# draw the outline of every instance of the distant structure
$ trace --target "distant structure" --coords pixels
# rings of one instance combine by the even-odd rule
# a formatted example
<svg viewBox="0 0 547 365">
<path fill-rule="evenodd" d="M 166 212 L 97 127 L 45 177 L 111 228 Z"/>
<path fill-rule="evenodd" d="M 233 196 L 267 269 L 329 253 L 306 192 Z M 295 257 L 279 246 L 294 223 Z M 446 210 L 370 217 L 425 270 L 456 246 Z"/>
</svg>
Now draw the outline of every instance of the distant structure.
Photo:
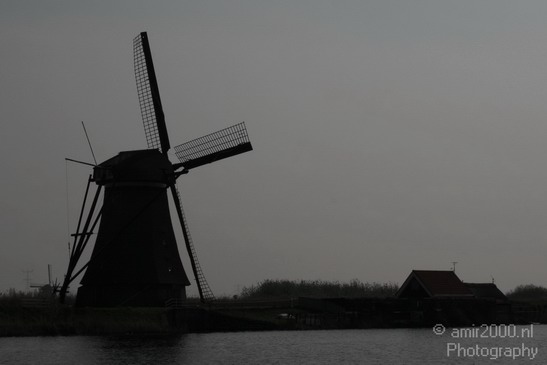
<svg viewBox="0 0 547 365">
<path fill-rule="evenodd" d="M 491 299 L 497 302 L 507 302 L 508 298 L 499 289 L 494 283 L 464 283 L 472 292 L 476 298 L 483 299 Z"/>
<path fill-rule="evenodd" d="M 25 274 L 25 284 L 26 290 L 29 290 L 30 286 L 31 279 L 30 278 L 33 271 L 34 270 L 25 270 L 21 271 Z"/>
<path fill-rule="evenodd" d="M 53 281 L 52 279 L 51 266 L 50 264 L 47 265 L 48 269 L 48 282 L 47 284 L 39 283 L 34 283 L 30 284 L 30 288 L 34 288 L 38 289 L 39 294 L 43 296 L 52 296 L 56 291 L 58 289 L 57 280 Z"/>
<path fill-rule="evenodd" d="M 399 306 L 396 310 L 397 314 L 394 319 L 398 322 L 416 326 L 433 326 L 440 324 L 451 327 L 470 327 L 478 324 L 522 323 L 522 320 L 514 316 L 511 304 L 493 283 L 463 283 L 453 270 L 413 270 L 409 275 L 396 294 L 397 302 Z"/>
<path fill-rule="evenodd" d="M 448 271 L 440 270 L 413 270 L 402 285 L 396 294 L 397 298 L 408 298 L 421 299 L 425 298 L 436 299 L 473 299 L 491 300 L 502 303 L 507 302 L 507 298 L 497 287 L 494 283 L 466 283 L 462 282 L 453 270 Z"/>
<path fill-rule="evenodd" d="M 452 298 L 473 297 L 473 293 L 457 276 L 454 271 L 428 270 L 413 270 L 395 295 L 400 298 Z"/>
<path fill-rule="evenodd" d="M 185 217 L 176 183 L 178 177 L 197 167 L 252 150 L 244 122 L 174 147 L 175 153 L 180 162 L 172 165 L 167 156 L 170 146 L 147 34 L 143 31 L 133 40 L 134 66 L 139 100 L 148 149 L 123 152 L 95 166 L 87 184 L 85 196 L 72 247 L 66 276 L 60 291 L 60 301 L 64 300 L 70 283 L 85 270 L 76 298 L 76 305 L 101 307 L 122 306 L 164 306 L 168 300 L 180 301 L 186 298 L 186 288 L 190 283 L 182 264 L 178 250 L 170 214 L 167 190 L 170 190 L 181 227 L 201 301 L 206 302 L 214 299 L 198 261 Z M 76 272 L 76 266 L 99 220 L 100 224 L 91 259 Z M 84 211 L 91 181 L 98 186 L 86 215 Z M 104 187 L 103 207 L 98 208 L 99 194 Z"/>
</svg>

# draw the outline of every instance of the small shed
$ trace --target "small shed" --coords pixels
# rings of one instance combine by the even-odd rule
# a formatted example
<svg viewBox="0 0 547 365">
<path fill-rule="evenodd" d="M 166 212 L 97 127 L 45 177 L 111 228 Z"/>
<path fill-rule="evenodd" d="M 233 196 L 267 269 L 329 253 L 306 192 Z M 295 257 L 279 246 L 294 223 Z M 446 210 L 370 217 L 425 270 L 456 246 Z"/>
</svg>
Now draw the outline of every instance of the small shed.
<svg viewBox="0 0 547 365">
<path fill-rule="evenodd" d="M 399 298 L 474 298 L 475 296 L 471 289 L 458 278 L 454 271 L 430 270 L 413 270 L 395 295 Z"/>
</svg>

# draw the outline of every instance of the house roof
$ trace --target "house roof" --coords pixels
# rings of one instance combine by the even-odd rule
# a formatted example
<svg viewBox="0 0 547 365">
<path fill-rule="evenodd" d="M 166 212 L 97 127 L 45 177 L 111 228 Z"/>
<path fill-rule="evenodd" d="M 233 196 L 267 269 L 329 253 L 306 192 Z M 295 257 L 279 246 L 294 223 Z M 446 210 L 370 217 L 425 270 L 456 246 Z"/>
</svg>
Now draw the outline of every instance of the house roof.
<svg viewBox="0 0 547 365">
<path fill-rule="evenodd" d="M 429 297 L 469 297 L 473 296 L 473 292 L 458 278 L 454 271 L 426 270 L 413 270 L 400 288 L 396 295 L 399 297 L 403 295 L 410 283 L 416 281 L 425 291 Z"/>
<path fill-rule="evenodd" d="M 486 298 L 499 300 L 506 301 L 507 297 L 500 291 L 494 283 L 464 283 L 473 293 L 477 298 Z"/>
</svg>

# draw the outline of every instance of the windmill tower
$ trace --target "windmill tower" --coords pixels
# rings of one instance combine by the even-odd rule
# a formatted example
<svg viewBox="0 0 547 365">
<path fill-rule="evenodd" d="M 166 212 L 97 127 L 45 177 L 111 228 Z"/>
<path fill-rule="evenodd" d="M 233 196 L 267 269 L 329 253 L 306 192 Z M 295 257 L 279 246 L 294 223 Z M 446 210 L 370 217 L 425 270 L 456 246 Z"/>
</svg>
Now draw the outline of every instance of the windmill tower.
<svg viewBox="0 0 547 365">
<path fill-rule="evenodd" d="M 167 155 L 170 145 L 149 45 L 147 33 L 143 31 L 133 40 L 134 64 L 138 95 L 148 149 L 123 152 L 95 166 L 88 182 L 76 234 L 70 252 L 69 264 L 63 285 L 60 291 L 60 301 L 64 300 L 69 284 L 85 270 L 77 295 L 76 306 L 162 306 L 170 299 L 180 300 L 186 297 L 186 287 L 190 284 L 180 258 L 169 209 L 168 189 L 172 196 L 201 301 L 205 302 L 214 298 L 200 267 L 185 217 L 176 183 L 177 178 L 196 167 L 252 150 L 244 122 L 174 147 L 175 153 L 180 162 L 172 164 Z M 99 221 L 99 226 L 94 248 L 89 261 L 75 273 L 77 263 Z M 85 219 L 84 211 L 91 181 L 98 185 Z M 104 189 L 103 206 L 98 208 L 99 194 Z"/>
</svg>

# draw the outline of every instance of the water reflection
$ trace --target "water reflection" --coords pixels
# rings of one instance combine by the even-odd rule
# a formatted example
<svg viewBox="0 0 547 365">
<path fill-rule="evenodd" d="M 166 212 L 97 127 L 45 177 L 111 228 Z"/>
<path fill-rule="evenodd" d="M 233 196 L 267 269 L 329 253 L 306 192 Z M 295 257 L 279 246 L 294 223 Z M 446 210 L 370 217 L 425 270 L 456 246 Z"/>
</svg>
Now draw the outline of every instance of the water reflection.
<svg viewBox="0 0 547 365">
<path fill-rule="evenodd" d="M 175 336 L 148 336 L 144 337 L 126 336 L 90 337 L 92 336 L 54 337 L 0 338 L 0 364 L 27 364 L 60 365 L 69 364 L 94 365 L 99 364 L 103 365 L 118 364 L 136 365 L 147 364 L 180 364 L 185 350 L 185 335 L 177 335 Z"/>
<path fill-rule="evenodd" d="M 174 335 L 172 336 L 148 336 L 144 337 L 128 336 L 114 336 L 93 338 L 94 344 L 90 347 L 94 348 L 94 354 L 90 357 L 94 360 L 93 364 L 120 364 L 124 365 L 156 364 L 178 364 L 184 353 L 185 335 Z"/>
<path fill-rule="evenodd" d="M 256 332 L 193 334 L 170 336 L 124 336 L 88 337 L 84 336 L 60 337 L 0 338 L 0 364 L 90 365 L 149 364 L 329 364 L 335 363 L 398 364 L 441 364 L 488 363 L 492 360 L 478 358 L 470 359 L 447 357 L 446 350 L 447 343 L 453 340 L 448 333 L 443 336 L 434 335 L 431 329 L 377 329 L 368 330 L 269 332 Z M 523 342 L 530 346 L 538 346 L 539 354 L 533 363 L 547 363 L 547 326 L 535 326 L 533 338 L 522 339 L 461 339 L 461 345 L 472 346 L 477 342 L 482 346 L 516 346 Z M 494 361 L 498 364 L 512 364 L 520 362 L 510 359 L 501 358 Z"/>
</svg>

